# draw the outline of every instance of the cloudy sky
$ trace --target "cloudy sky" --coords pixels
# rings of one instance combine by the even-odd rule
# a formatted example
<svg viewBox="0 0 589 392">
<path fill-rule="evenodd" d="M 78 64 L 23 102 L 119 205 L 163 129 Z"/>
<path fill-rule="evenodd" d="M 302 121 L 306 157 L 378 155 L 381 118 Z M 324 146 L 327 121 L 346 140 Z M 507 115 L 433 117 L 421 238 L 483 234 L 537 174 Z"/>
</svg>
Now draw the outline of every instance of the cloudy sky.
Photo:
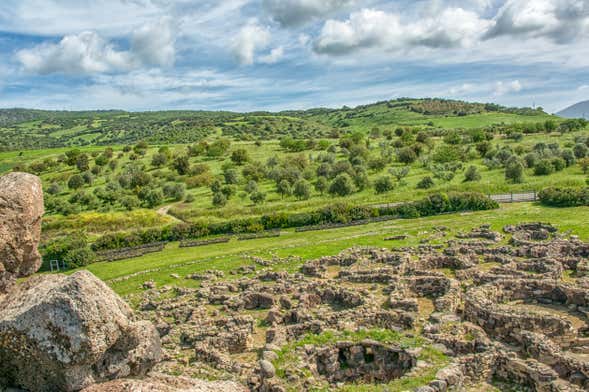
<svg viewBox="0 0 589 392">
<path fill-rule="evenodd" d="M 523 106 L 540 105 L 553 112 L 578 101 L 589 99 L 589 0 L 169 0 L 1 0 L 0 5 L 0 107 L 27 107 L 68 110 L 117 108 L 131 110 L 180 109 L 276 110 L 297 108 L 350 106 L 399 97 L 443 97 Z"/>
</svg>

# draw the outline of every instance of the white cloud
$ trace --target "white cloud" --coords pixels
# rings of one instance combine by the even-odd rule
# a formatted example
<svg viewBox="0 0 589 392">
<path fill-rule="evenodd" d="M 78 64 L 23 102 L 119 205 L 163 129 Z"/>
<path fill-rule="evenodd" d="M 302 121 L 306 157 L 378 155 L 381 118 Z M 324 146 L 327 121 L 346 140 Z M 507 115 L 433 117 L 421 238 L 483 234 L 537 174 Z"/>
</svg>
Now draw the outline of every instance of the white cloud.
<svg viewBox="0 0 589 392">
<path fill-rule="evenodd" d="M 587 90 L 589 89 L 589 85 L 582 85 L 578 87 L 579 92 L 580 91 Z"/>
<path fill-rule="evenodd" d="M 589 1 L 585 0 L 508 0 L 499 11 L 494 20 L 494 24 L 487 34 L 487 38 L 493 38 L 501 36 L 514 36 L 543 37 L 548 38 L 558 43 L 570 42 L 578 36 L 586 34 L 589 30 Z"/>
<path fill-rule="evenodd" d="M 57 43 L 44 43 L 29 49 L 22 49 L 16 53 L 16 58 L 27 72 L 41 74 L 61 73 L 66 74 L 93 74 L 115 72 L 123 72 L 144 66 L 172 66 L 175 60 L 175 34 L 169 18 L 162 18 L 158 22 L 145 24 L 132 34 L 131 50 L 119 50 L 113 44 L 102 37 L 97 32 L 89 31 L 65 36 Z"/>
<path fill-rule="evenodd" d="M 414 22 L 404 23 L 400 14 L 383 12 L 379 10 L 367 9 L 352 13 L 347 21 L 328 20 L 324 25 L 320 35 L 315 42 L 314 48 L 317 53 L 335 55 L 340 55 L 363 49 L 376 49 L 388 51 L 393 51 L 409 49 L 417 47 L 436 48 L 447 48 L 468 46 L 477 40 L 484 32 L 489 23 L 474 12 L 465 10 L 461 8 L 446 8 L 437 15 L 420 19 Z"/>
<path fill-rule="evenodd" d="M 142 63 L 150 65 L 161 66 L 170 66 L 174 64 L 176 52 L 175 47 L 175 32 L 172 26 L 172 18 L 161 18 L 157 23 L 146 24 L 133 33 L 132 42 L 132 52 Z"/>
<path fill-rule="evenodd" d="M 336 11 L 341 10 L 354 3 L 354 0 L 264 0 L 263 5 L 265 9 L 272 17 L 275 20 L 282 25 L 289 27 L 302 25 L 315 19 L 321 17 L 326 16 Z"/>
<path fill-rule="evenodd" d="M 449 91 L 450 95 L 455 96 L 459 96 L 470 93 L 471 92 L 475 90 L 475 85 L 474 85 L 470 83 L 465 83 L 461 85 L 456 87 L 452 87 Z"/>
<path fill-rule="evenodd" d="M 259 25 L 257 21 L 252 21 L 243 27 L 235 38 L 233 44 L 233 51 L 241 65 L 250 65 L 254 64 L 256 52 L 267 47 L 271 39 L 271 35 L 268 29 Z"/>
<path fill-rule="evenodd" d="M 266 55 L 259 58 L 259 62 L 261 63 L 268 64 L 274 64 L 280 61 L 284 56 L 284 47 L 281 46 L 276 48 L 272 49 L 270 53 Z"/>
<path fill-rule="evenodd" d="M 59 73 L 78 74 L 111 72 L 131 69 L 134 65 L 134 61 L 129 52 L 119 51 L 111 44 L 94 32 L 87 31 L 79 34 L 66 36 L 58 43 L 45 43 L 30 49 L 25 49 L 18 51 L 16 56 L 26 71 L 41 74 Z"/>
<path fill-rule="evenodd" d="M 513 80 L 515 81 L 508 82 L 498 81 L 495 85 L 495 89 L 493 95 L 496 97 L 501 96 L 512 93 L 516 93 L 521 91 L 523 87 L 519 80 Z"/>
<path fill-rule="evenodd" d="M 63 36 L 77 34 L 83 31 L 94 31 L 105 37 L 111 37 L 128 34 L 133 30 L 156 17 L 161 17 L 174 2 L 174 0 L 102 0 L 98 1 L 78 0 L 1 0 L 0 5 L 0 31 L 8 31 L 31 35 L 52 36 Z"/>
</svg>

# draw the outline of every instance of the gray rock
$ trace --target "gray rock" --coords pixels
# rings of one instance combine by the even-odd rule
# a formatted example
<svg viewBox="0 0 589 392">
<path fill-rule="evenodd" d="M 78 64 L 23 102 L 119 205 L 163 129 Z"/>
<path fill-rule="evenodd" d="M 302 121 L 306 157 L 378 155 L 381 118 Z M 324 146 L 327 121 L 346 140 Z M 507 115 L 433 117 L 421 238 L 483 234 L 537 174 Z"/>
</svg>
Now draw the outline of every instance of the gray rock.
<svg viewBox="0 0 589 392">
<path fill-rule="evenodd" d="M 272 378 L 274 377 L 276 373 L 275 369 L 273 365 L 270 361 L 266 360 L 260 360 L 259 363 L 262 377 L 268 379 L 268 378 Z"/>
<path fill-rule="evenodd" d="M 0 178 L 0 293 L 6 292 L 18 278 L 28 276 L 36 272 L 41 264 L 41 257 L 37 248 L 40 239 L 41 229 L 41 218 L 44 213 L 43 195 L 41 182 L 38 177 L 24 173 L 10 173 Z"/>
<path fill-rule="evenodd" d="M 144 375 L 161 359 L 161 346 L 158 332 L 150 322 L 135 322 L 130 308 L 105 284 L 89 272 L 83 271 L 70 276 L 58 275 L 37 276 L 18 286 L 0 301 L 0 385 L 10 385 L 33 391 L 76 391 L 97 383 L 123 377 Z"/>
</svg>

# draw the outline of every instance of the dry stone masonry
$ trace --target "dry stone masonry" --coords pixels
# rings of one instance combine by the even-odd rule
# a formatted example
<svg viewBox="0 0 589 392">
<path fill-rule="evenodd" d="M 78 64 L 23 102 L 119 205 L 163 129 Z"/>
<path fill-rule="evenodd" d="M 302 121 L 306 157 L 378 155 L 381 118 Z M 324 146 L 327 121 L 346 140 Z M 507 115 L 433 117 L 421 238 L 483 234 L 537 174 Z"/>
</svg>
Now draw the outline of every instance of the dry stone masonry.
<svg viewBox="0 0 589 392">
<path fill-rule="evenodd" d="M 398 380 L 423 377 L 424 371 L 434 375 L 416 391 L 459 391 L 494 380 L 522 391 L 580 391 L 589 389 L 589 279 L 587 275 L 589 245 L 572 236 L 564 236 L 549 224 L 531 223 L 505 227 L 502 234 L 485 225 L 448 239 L 447 229 L 433 230 L 437 239 L 446 238 L 443 245 L 422 244 L 418 247 L 393 249 L 353 248 L 336 255 L 303 262 L 300 272 L 290 273 L 274 268 L 281 263 L 258 260 L 231 273 L 232 278 L 203 279 L 198 289 L 156 288 L 152 286 L 144 291 L 141 316 L 154 322 L 160 331 L 167 363 L 160 370 L 179 370 L 186 375 L 209 375 L 242 383 L 254 391 L 276 391 L 328 389 L 361 383 L 392 385 Z M 396 332 L 398 341 L 381 341 L 368 338 L 354 339 L 365 331 Z M 414 347 L 404 346 L 404 341 L 418 342 Z M 446 358 L 436 363 L 435 357 Z"/>
</svg>

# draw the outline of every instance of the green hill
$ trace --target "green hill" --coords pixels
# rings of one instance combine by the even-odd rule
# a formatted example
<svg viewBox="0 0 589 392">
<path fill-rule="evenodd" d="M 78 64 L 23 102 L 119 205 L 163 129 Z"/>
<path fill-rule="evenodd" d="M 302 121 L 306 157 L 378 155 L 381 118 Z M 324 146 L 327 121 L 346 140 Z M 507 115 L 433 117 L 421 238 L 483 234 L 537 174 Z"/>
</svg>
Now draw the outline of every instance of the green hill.
<svg viewBox="0 0 589 392">
<path fill-rule="evenodd" d="M 0 149 L 5 151 L 29 149 L 100 145 L 131 144 L 142 140 L 152 144 L 171 144 L 196 142 L 212 135 L 225 135 L 243 141 L 284 137 L 303 138 L 319 138 L 346 132 L 370 132 L 376 127 L 384 130 L 402 126 L 421 126 L 435 128 L 476 128 L 502 124 L 525 123 L 544 121 L 552 117 L 542 111 L 526 108 L 508 108 L 496 105 L 437 99 L 414 99 L 404 98 L 351 108 L 331 109 L 322 108 L 300 111 L 237 113 L 233 112 L 183 111 L 144 112 L 104 111 L 89 111 L 77 112 L 18 109 L 0 109 Z"/>
</svg>

